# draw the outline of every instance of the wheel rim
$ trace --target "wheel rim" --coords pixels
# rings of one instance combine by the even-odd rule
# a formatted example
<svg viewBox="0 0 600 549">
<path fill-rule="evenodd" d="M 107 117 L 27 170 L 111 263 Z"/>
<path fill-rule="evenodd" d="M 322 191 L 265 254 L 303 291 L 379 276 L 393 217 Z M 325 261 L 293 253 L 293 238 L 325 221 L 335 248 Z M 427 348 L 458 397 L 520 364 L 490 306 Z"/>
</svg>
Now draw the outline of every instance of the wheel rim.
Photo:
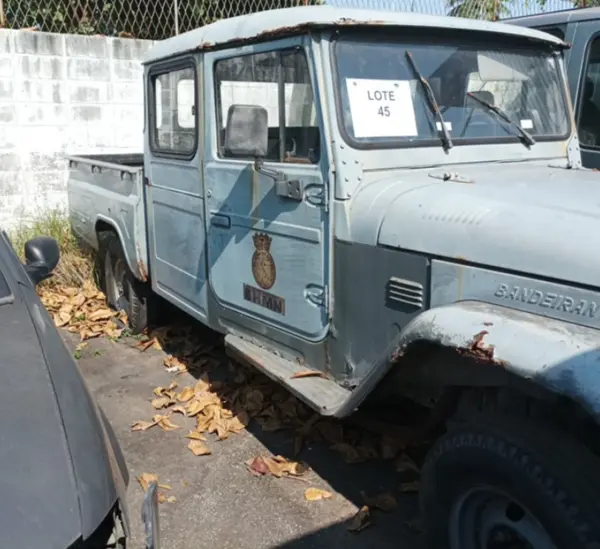
<svg viewBox="0 0 600 549">
<path fill-rule="evenodd" d="M 106 268 L 106 281 L 108 294 L 114 301 L 113 305 L 120 310 L 128 310 L 127 275 L 127 266 L 123 259 L 117 258 L 113 263 L 111 254 L 107 254 L 107 258 L 105 262 Z"/>
<path fill-rule="evenodd" d="M 556 546 L 543 526 L 527 509 L 510 496 L 498 490 L 488 487 L 479 487 L 471 489 L 460 497 L 451 510 L 451 518 L 449 528 L 451 549 L 556 549 Z"/>
</svg>

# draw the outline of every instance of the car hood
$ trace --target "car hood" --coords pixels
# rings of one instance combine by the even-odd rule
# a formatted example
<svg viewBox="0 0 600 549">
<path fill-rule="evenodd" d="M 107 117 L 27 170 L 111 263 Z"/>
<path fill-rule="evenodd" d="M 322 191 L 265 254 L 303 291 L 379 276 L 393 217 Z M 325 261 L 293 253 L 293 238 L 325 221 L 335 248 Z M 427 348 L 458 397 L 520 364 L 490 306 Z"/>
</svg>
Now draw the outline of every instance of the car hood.
<svg viewBox="0 0 600 549">
<path fill-rule="evenodd" d="M 0 388 L 0 415 L 3 419 L 0 429 L 0 491 L 2 498 L 0 517 L 0 530 L 3 542 L 8 547 L 48 547 L 64 549 L 76 540 L 81 531 L 77 490 L 68 446 L 53 386 L 37 335 L 26 308 L 17 294 L 14 303 L 0 306 L 0 362 L 2 369 Z"/>
<path fill-rule="evenodd" d="M 366 184 L 354 198 L 351 208 L 351 223 L 352 237 L 361 240 L 371 239 L 373 244 L 405 249 L 427 254 L 593 286 L 600 286 L 600 245 L 596 237 L 600 228 L 600 173 L 589 170 L 572 170 L 550 166 L 546 163 L 510 164 L 463 165 L 447 169 L 405 172 L 398 176 Z M 445 181 L 439 178 L 445 172 L 459 175 Z"/>
<path fill-rule="evenodd" d="M 66 549 L 77 539 L 89 537 L 108 514 L 117 500 L 120 482 L 113 449 L 107 443 L 107 435 L 98 410 L 92 400 L 73 360 L 30 283 L 12 281 L 13 300 L 0 306 L 0 415 L 2 419 L 0 453 L 0 532 L 3 547 Z"/>
</svg>

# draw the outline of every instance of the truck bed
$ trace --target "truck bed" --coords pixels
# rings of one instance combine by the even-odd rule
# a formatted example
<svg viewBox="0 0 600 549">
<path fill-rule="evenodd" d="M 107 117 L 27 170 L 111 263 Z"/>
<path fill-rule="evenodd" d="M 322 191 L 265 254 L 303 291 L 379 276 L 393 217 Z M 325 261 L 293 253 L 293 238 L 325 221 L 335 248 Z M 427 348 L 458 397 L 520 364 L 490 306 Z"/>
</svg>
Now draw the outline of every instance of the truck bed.
<svg viewBox="0 0 600 549">
<path fill-rule="evenodd" d="M 141 280 L 146 280 L 148 261 L 144 198 L 143 153 L 107 154 L 66 157 L 69 164 L 69 174 L 67 186 L 69 205 L 69 212 L 72 229 L 76 236 L 95 249 L 99 248 L 98 235 L 100 231 L 112 230 L 119 236 L 131 272 Z"/>
</svg>

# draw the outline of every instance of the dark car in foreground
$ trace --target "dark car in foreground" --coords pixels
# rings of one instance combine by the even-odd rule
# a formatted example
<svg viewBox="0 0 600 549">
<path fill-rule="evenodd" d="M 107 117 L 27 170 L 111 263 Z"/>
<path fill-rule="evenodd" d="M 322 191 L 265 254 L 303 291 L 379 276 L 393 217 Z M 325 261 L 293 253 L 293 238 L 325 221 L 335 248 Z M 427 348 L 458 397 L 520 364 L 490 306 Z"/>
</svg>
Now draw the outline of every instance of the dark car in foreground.
<svg viewBox="0 0 600 549">
<path fill-rule="evenodd" d="M 49 237 L 36 237 L 25 244 L 26 262 L 22 264 L 12 247 L 6 233 L 0 230 L 0 417 L 0 487 L 1 501 L 0 520 L 1 546 L 23 549 L 84 549 L 125 548 L 129 530 L 125 497 L 128 475 L 124 458 L 109 422 L 90 394 L 73 358 L 36 293 L 35 285 L 49 276 L 60 260 L 57 242 Z"/>
</svg>

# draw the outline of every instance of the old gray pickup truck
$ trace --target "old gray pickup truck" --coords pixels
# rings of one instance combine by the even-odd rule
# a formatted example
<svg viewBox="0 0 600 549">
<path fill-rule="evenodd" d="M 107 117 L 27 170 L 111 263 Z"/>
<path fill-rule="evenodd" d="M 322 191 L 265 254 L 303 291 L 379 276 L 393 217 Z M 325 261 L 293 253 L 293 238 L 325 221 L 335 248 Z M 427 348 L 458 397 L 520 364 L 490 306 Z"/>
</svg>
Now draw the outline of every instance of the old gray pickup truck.
<svg viewBox="0 0 600 549">
<path fill-rule="evenodd" d="M 222 334 L 229 353 L 264 372 L 322 414 L 344 418 L 368 398 L 411 399 L 430 412 L 425 426 L 435 440 L 422 470 L 421 499 L 429 545 L 433 548 L 472 549 L 479 548 L 591 549 L 600 547 L 600 258 L 596 234 L 600 227 L 598 175 L 583 169 L 562 57 L 565 42 L 548 34 L 511 25 L 411 14 L 345 10 L 322 6 L 285 9 L 224 20 L 158 43 L 145 59 L 145 151 L 138 156 L 70 157 L 69 199 L 73 230 L 104 257 L 105 286 L 110 305 L 128 309 L 132 331 L 143 331 L 158 295 Z M 310 368 L 323 376 L 293 377 Z"/>
</svg>

